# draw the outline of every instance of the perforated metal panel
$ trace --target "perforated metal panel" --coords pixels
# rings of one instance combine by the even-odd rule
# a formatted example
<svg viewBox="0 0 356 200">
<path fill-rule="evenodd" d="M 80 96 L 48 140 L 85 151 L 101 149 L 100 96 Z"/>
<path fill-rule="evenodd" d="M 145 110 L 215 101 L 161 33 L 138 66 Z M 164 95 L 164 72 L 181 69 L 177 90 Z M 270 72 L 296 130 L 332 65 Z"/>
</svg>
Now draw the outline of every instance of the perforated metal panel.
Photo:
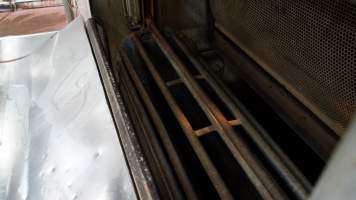
<svg viewBox="0 0 356 200">
<path fill-rule="evenodd" d="M 217 25 L 222 27 L 230 33 L 238 44 L 268 72 L 281 83 L 293 94 L 335 131 L 340 134 L 345 128 L 355 112 L 356 97 L 356 5 L 350 1 L 342 0 L 302 0 L 298 1 L 288 0 L 211 0 L 211 6 Z"/>
</svg>

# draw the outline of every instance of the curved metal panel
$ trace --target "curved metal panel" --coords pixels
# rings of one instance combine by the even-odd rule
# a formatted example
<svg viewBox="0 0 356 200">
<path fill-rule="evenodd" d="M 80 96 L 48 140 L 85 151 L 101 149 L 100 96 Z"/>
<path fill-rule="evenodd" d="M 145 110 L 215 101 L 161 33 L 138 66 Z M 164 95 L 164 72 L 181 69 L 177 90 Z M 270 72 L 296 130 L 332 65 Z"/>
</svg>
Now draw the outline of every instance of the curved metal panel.
<svg viewBox="0 0 356 200">
<path fill-rule="evenodd" d="M 105 96 L 87 36 L 81 18 L 68 25 L 62 32 L 14 38 L 0 38 L 1 52 L 9 52 L 9 56 L 0 56 L 0 199 L 25 199 L 29 200 L 50 199 L 56 200 L 67 199 L 136 199 L 136 195 Z M 14 45 L 6 45 L 9 41 Z M 15 48 L 15 44 L 21 45 Z"/>
</svg>

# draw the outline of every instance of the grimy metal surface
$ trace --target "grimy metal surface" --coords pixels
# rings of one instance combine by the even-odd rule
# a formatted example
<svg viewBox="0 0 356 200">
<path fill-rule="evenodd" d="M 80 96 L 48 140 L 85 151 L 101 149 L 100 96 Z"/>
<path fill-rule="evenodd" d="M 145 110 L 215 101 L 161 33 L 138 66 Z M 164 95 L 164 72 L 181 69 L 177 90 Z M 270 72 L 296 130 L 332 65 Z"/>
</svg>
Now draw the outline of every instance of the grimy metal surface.
<svg viewBox="0 0 356 200">
<path fill-rule="evenodd" d="M 356 5 L 349 0 L 302 0 L 298 1 L 290 0 L 277 0 L 273 1 L 267 0 L 260 1 L 242 0 L 210 0 L 210 5 L 216 28 L 226 35 L 230 35 L 230 39 L 246 53 L 266 71 L 335 132 L 340 135 L 344 132 L 356 109 L 356 90 L 355 67 L 356 61 L 355 57 L 356 51 Z"/>
<path fill-rule="evenodd" d="M 0 199 L 18 200 L 63 199 L 136 199 L 136 195 L 106 99 L 82 20 L 79 18 L 71 23 L 62 32 L 23 36 L 16 38 L 0 38 L 1 57 L 0 62 Z"/>
</svg>

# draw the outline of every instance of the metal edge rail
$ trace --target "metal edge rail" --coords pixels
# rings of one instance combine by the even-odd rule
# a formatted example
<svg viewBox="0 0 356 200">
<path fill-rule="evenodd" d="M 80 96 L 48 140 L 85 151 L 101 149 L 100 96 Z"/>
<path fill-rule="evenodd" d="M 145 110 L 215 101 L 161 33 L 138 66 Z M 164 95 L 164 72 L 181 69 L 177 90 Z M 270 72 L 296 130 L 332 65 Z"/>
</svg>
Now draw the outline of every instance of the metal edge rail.
<svg viewBox="0 0 356 200">
<path fill-rule="evenodd" d="M 115 83 L 111 69 L 111 67 L 106 59 L 103 55 L 103 49 L 98 38 L 98 34 L 96 30 L 94 19 L 89 19 L 86 23 L 87 31 L 89 38 L 98 67 L 99 73 L 102 80 L 105 92 L 113 117 L 124 152 L 138 196 L 141 199 L 159 199 L 156 187 L 152 181 L 152 176 L 148 168 L 146 161 L 139 158 L 143 158 L 142 152 L 134 133 L 131 123 L 130 123 L 119 92 L 117 87 L 115 87 Z"/>
</svg>

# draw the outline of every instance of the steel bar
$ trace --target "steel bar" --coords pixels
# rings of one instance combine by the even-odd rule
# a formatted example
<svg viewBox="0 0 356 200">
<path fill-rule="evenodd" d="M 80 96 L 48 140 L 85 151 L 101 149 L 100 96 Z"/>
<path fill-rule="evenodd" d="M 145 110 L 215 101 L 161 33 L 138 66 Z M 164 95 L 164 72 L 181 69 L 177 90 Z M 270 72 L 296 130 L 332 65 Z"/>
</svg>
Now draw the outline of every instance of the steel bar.
<svg viewBox="0 0 356 200">
<path fill-rule="evenodd" d="M 233 114 L 235 118 L 241 118 L 242 125 L 246 130 L 247 133 L 261 150 L 261 151 L 274 167 L 292 190 L 297 195 L 299 199 L 307 199 L 309 193 L 310 193 L 312 186 L 284 153 L 260 125 L 255 121 L 251 115 L 238 99 L 233 98 L 233 94 L 229 96 L 229 92 L 227 88 L 215 78 L 211 76 L 209 72 L 205 70 L 201 63 L 175 35 L 171 37 L 188 58 L 194 66 L 206 79 L 209 84 L 219 96 Z"/>
<path fill-rule="evenodd" d="M 54 7 L 63 6 L 64 4 L 61 0 L 51 1 L 45 1 L 36 0 L 32 1 L 22 1 L 18 2 L 14 1 L 0 1 L 0 13 L 3 12 L 11 12 L 16 11 L 20 9 L 22 10 L 25 9 L 32 9 L 50 7 Z"/>
<path fill-rule="evenodd" d="M 166 82 L 166 85 L 170 87 L 174 85 L 176 85 L 182 83 L 182 80 L 180 79 L 176 79 L 171 81 Z M 202 75 L 197 75 L 193 77 L 196 78 L 194 79 L 200 80 L 204 79 L 204 76 Z"/>
<path fill-rule="evenodd" d="M 61 0 L 57 0 L 55 1 L 34 1 L 20 2 L 16 2 L 16 9 L 32 9 L 48 7 L 52 7 L 63 6 L 64 4 Z"/>
<path fill-rule="evenodd" d="M 66 15 L 67 22 L 70 22 L 74 20 L 75 19 L 75 15 L 74 14 L 69 0 L 63 0 L 64 7 L 65 11 L 65 15 Z"/>
<path fill-rule="evenodd" d="M 130 26 L 133 27 L 137 26 L 141 18 L 141 15 L 144 14 L 140 12 L 142 11 L 143 13 L 144 11 L 140 5 L 141 3 L 137 0 L 124 0 L 122 1 L 123 5 L 126 19 L 127 17 Z"/>
<path fill-rule="evenodd" d="M 205 127 L 195 131 L 196 136 L 199 137 L 203 136 L 209 133 L 211 133 L 215 131 L 216 131 L 215 126 L 208 126 L 206 127 Z"/>
<path fill-rule="evenodd" d="M 166 129 L 163 124 L 163 123 L 152 102 L 137 74 L 134 69 L 134 67 L 124 50 L 121 50 L 120 53 L 125 63 L 125 67 L 130 75 L 138 91 L 142 97 L 144 103 L 150 115 L 155 126 L 158 130 L 158 134 L 159 134 L 162 140 L 163 145 L 166 151 L 179 180 L 186 195 L 189 199 L 198 199 L 192 185 L 191 184 L 182 164 L 174 147 L 170 139 Z"/>
<path fill-rule="evenodd" d="M 153 37 L 162 51 L 168 59 L 177 73 L 181 78 L 198 103 L 202 108 L 213 125 L 215 125 L 219 134 L 233 155 L 263 198 L 268 199 L 283 199 L 287 198 L 283 192 L 275 182 L 274 182 L 272 177 L 248 148 L 247 146 L 240 137 L 238 133 L 235 132 L 219 109 L 217 107 L 206 95 L 194 79 L 186 68 L 186 67 L 178 57 L 165 39 L 151 21 L 148 20 L 149 28 L 152 32 Z"/>
<path fill-rule="evenodd" d="M 167 87 L 157 71 L 154 65 L 147 54 L 137 35 L 134 33 L 132 38 L 134 43 L 137 48 L 154 79 L 157 84 L 170 107 L 187 137 L 192 147 L 213 184 L 219 195 L 223 199 L 233 199 L 232 196 L 214 165 L 210 159 L 207 153 L 204 149 L 198 138 L 197 138 L 191 125 L 183 112 L 178 105 Z"/>
</svg>

